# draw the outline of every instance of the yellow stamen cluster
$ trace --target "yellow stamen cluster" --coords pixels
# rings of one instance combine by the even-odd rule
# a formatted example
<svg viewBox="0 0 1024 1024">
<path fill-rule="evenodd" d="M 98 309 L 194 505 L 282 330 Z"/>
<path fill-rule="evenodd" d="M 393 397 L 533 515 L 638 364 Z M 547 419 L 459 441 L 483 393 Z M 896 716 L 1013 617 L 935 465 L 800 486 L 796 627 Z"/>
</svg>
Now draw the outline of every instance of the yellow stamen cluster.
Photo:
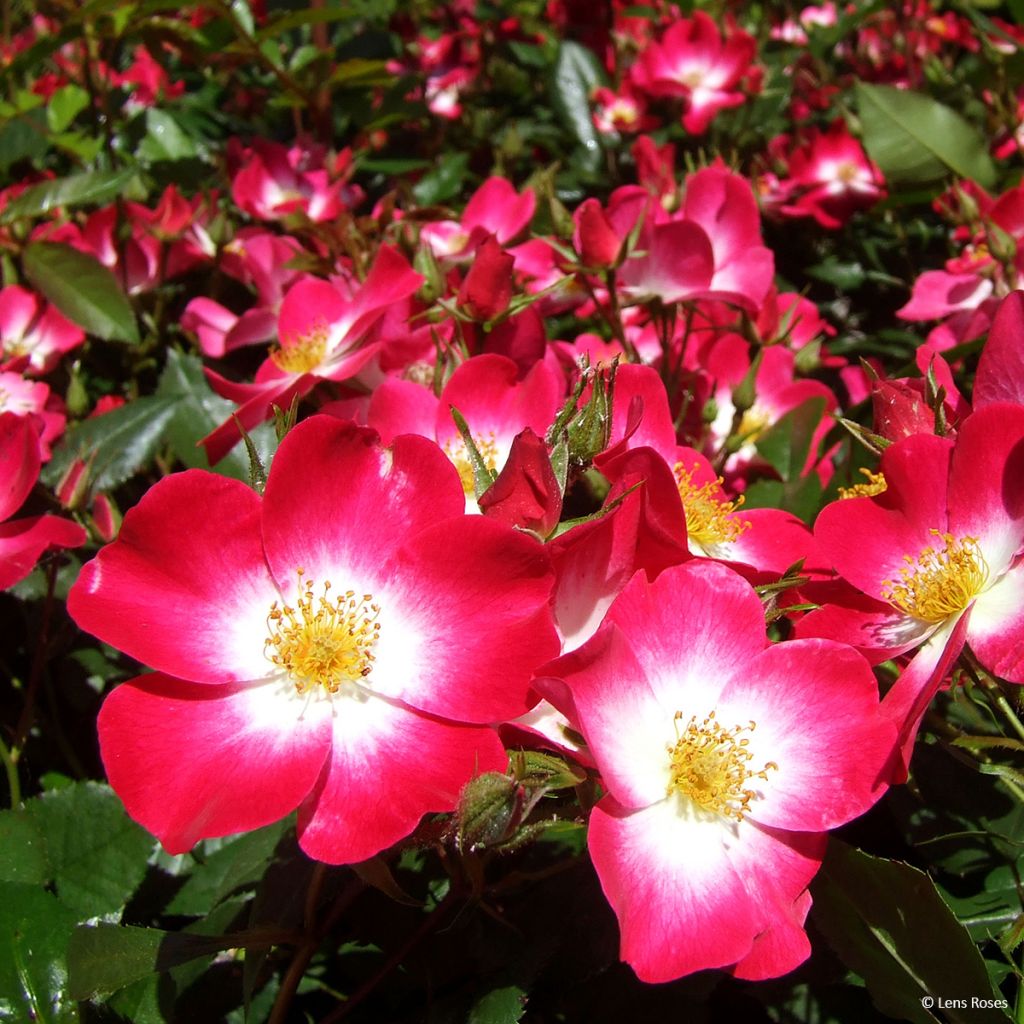
<svg viewBox="0 0 1024 1024">
<path fill-rule="evenodd" d="M 887 482 L 881 472 L 876 473 L 863 467 L 858 471 L 867 478 L 865 482 L 855 484 L 847 488 L 839 487 L 838 494 L 840 499 L 845 499 L 857 497 L 872 496 L 882 493 L 887 490 Z"/>
<path fill-rule="evenodd" d="M 745 443 L 755 443 L 771 423 L 771 417 L 769 413 L 755 405 L 745 411 L 741 418 L 737 433 L 738 437 Z"/>
<path fill-rule="evenodd" d="M 989 569 L 975 537 L 968 537 L 958 540 L 951 534 L 932 529 L 932 535 L 943 539 L 943 549 L 925 548 L 915 559 L 905 554 L 906 567 L 900 569 L 901 581 L 883 580 L 882 597 L 910 615 L 926 622 L 938 623 L 965 610 L 984 588 L 988 580 Z"/>
<path fill-rule="evenodd" d="M 464 493 L 471 498 L 476 494 L 473 468 L 466 445 L 460 438 L 444 443 L 443 450 L 458 471 Z M 497 470 L 498 453 L 494 433 L 492 432 L 485 436 L 473 435 L 473 441 L 486 467 L 493 472 Z"/>
<path fill-rule="evenodd" d="M 741 735 L 756 729 L 753 720 L 746 726 L 723 727 L 712 712 L 700 722 L 693 715 L 684 729 L 680 731 L 681 712 L 676 712 L 674 722 L 677 739 L 674 745 L 667 748 L 670 755 L 670 779 L 666 794 L 678 793 L 688 798 L 702 810 L 739 821 L 749 812 L 751 801 L 758 795 L 746 785 L 752 778 L 767 779 L 767 771 L 779 769 L 775 762 L 768 762 L 758 771 L 748 767 L 753 755 L 748 750 L 749 738 Z"/>
<path fill-rule="evenodd" d="M 304 373 L 312 371 L 322 363 L 327 350 L 328 333 L 326 324 L 317 324 L 306 334 L 290 339 L 288 344 L 281 344 L 273 346 L 270 353 L 271 360 L 282 370 L 289 373 Z"/>
<path fill-rule="evenodd" d="M 849 184 L 857 180 L 860 175 L 860 169 L 856 164 L 851 161 L 843 161 L 836 167 L 835 174 L 836 179 L 845 184 Z"/>
<path fill-rule="evenodd" d="M 299 595 L 294 606 L 274 602 L 267 617 L 268 635 L 264 648 L 266 657 L 275 665 L 287 672 L 300 695 L 320 687 L 333 695 L 344 685 L 359 682 L 371 673 L 374 659 L 373 651 L 379 638 L 380 624 L 376 621 L 381 610 L 370 594 L 358 596 L 351 590 L 332 598 L 330 581 L 324 581 L 322 596 L 315 597 L 313 581 L 304 579 L 304 570 L 299 568 Z"/>
<path fill-rule="evenodd" d="M 676 463 L 673 469 L 684 508 L 688 537 L 703 545 L 710 545 L 733 542 L 751 525 L 749 521 L 740 518 L 735 514 L 744 501 L 742 494 L 734 501 L 726 500 L 721 494 L 722 476 L 697 486 L 693 481 L 693 477 L 698 471 L 699 467 L 696 463 L 690 471 L 685 470 L 682 463 Z"/>
<path fill-rule="evenodd" d="M 31 348 L 24 339 L 7 339 L 0 342 L 0 351 L 2 351 L 3 355 L 11 359 L 19 358 L 30 354 Z"/>
</svg>

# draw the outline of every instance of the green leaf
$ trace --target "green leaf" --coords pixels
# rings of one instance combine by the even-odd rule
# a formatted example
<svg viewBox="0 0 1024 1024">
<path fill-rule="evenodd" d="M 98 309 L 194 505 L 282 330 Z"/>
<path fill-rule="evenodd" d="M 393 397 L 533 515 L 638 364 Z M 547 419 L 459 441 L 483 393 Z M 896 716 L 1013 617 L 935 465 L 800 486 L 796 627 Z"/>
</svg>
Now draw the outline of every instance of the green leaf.
<svg viewBox="0 0 1024 1024">
<path fill-rule="evenodd" d="M 390 84 L 396 76 L 388 70 L 386 61 L 361 58 L 350 58 L 339 63 L 332 72 L 328 83 L 346 88 L 357 88 Z"/>
<path fill-rule="evenodd" d="M 786 481 L 763 479 L 754 481 L 744 492 L 744 508 L 778 508 L 791 513 L 808 525 L 812 524 L 821 506 L 822 488 L 818 476 L 813 472 L 804 477 Z"/>
<path fill-rule="evenodd" d="M 814 432 L 821 422 L 825 407 L 825 397 L 815 397 L 804 402 L 784 415 L 779 421 L 761 435 L 756 442 L 757 450 L 776 470 L 784 481 L 793 481 L 801 476 L 807 461 Z"/>
<path fill-rule="evenodd" d="M 245 0 L 232 0 L 230 9 L 242 31 L 248 35 L 253 36 L 255 29 L 255 23 L 249 3 Z"/>
<path fill-rule="evenodd" d="M 138 343 L 139 335 L 132 308 L 113 273 L 92 256 L 63 243 L 35 242 L 28 245 L 23 252 L 23 266 L 26 277 L 61 313 L 88 332 L 103 339 Z"/>
<path fill-rule="evenodd" d="M 54 132 L 63 132 L 69 127 L 77 115 L 87 108 L 89 104 L 89 95 L 87 91 L 78 85 L 72 83 L 56 90 L 49 99 L 46 110 L 47 121 L 49 129 Z"/>
<path fill-rule="evenodd" d="M 470 1010 L 467 1020 L 469 1024 L 518 1024 L 526 1010 L 527 993 L 516 985 L 511 985 L 491 991 L 477 1001 Z"/>
<path fill-rule="evenodd" d="M 433 205 L 447 201 L 453 197 L 460 191 L 468 169 L 469 154 L 465 152 L 453 152 L 445 155 L 440 159 L 436 168 L 422 177 L 413 188 L 414 198 L 422 205 Z"/>
<path fill-rule="evenodd" d="M 80 918 L 120 911 L 143 878 L 154 843 L 153 838 L 127 817 L 120 800 L 109 787 L 95 782 L 81 782 L 44 795 L 30 804 L 32 816 L 44 837 L 57 893 L 63 905 L 77 912 Z"/>
<path fill-rule="evenodd" d="M 196 445 L 199 441 L 232 415 L 237 409 L 236 404 L 215 394 L 210 387 L 203 372 L 201 358 L 171 348 L 167 354 L 167 360 L 156 391 L 156 396 L 174 402 L 174 410 L 166 431 L 166 438 L 177 458 L 188 468 L 211 469 L 205 449 Z M 237 446 L 214 467 L 214 471 L 245 482 L 249 482 L 249 459 L 243 446 Z M 274 450 L 273 427 L 269 423 L 258 426 L 249 432 L 262 462 L 268 466 Z"/>
<path fill-rule="evenodd" d="M 44 1021 L 48 1024 L 69 1024 L 79 1019 L 76 1006 L 68 999 L 65 952 L 77 917 L 44 889 L 32 886 L 0 881 L 0 1020 L 16 1022 Z"/>
<path fill-rule="evenodd" d="M 188 879 L 166 908 L 168 914 L 203 915 L 209 912 L 213 906 L 238 889 L 253 886 L 262 876 L 282 835 L 291 824 L 287 818 L 279 822 L 244 835 L 213 853 L 193 869 Z"/>
<path fill-rule="evenodd" d="M 141 160 L 148 163 L 193 159 L 200 155 L 195 140 L 185 132 L 178 121 L 169 112 L 155 108 L 149 108 L 146 112 L 146 123 L 147 133 L 138 148 L 138 155 Z"/>
<path fill-rule="evenodd" d="M 89 465 L 89 482 L 90 494 L 111 490 L 127 480 L 147 464 L 160 444 L 177 407 L 178 397 L 148 396 L 136 400 L 101 416 L 83 421 L 68 431 L 44 472 L 44 482 L 54 485 L 77 458 Z"/>
<path fill-rule="evenodd" d="M 43 156 L 51 146 L 47 133 L 46 115 L 42 110 L 36 109 L 18 114 L 5 122 L 0 128 L 0 172 L 7 172 L 13 164 L 26 159 L 30 160 Z"/>
<path fill-rule="evenodd" d="M 29 813 L 22 809 L 0 811 L 0 881 L 34 884 L 45 884 L 52 877 L 46 850 L 45 838 Z"/>
<path fill-rule="evenodd" d="M 814 921 L 843 962 L 863 978 L 875 1004 L 883 1014 L 923 1024 L 931 1024 L 936 1020 L 921 999 L 949 1000 L 942 1008 L 943 1018 L 955 1024 L 981 1024 L 1008 1020 L 1001 1010 L 970 1005 L 970 999 L 1001 999 L 993 989 L 982 958 L 970 936 L 943 901 L 928 875 L 901 862 L 872 857 L 832 838 L 823 868 L 812 887 Z M 958 1006 L 958 1000 L 967 1000 L 967 1010 Z"/>
<path fill-rule="evenodd" d="M 595 88 L 604 84 L 604 73 L 594 53 L 580 44 L 570 41 L 565 41 L 560 44 L 550 85 L 551 101 L 556 112 L 587 154 L 585 166 L 594 169 L 600 163 L 600 143 L 591 116 L 590 97 Z"/>
<path fill-rule="evenodd" d="M 840 291 L 854 291 L 861 287 L 866 281 L 866 273 L 862 265 L 856 261 L 843 261 L 834 255 L 829 255 L 825 260 L 808 268 L 806 272 L 808 276 L 816 280 L 832 285 Z"/>
<path fill-rule="evenodd" d="M 973 127 L 956 112 L 927 96 L 888 86 L 857 82 L 855 88 L 865 147 L 870 157 L 879 165 L 887 180 L 893 182 L 925 183 L 944 176 L 951 171 L 961 178 L 970 179 L 987 188 L 994 187 L 996 170 L 983 141 Z"/>
<path fill-rule="evenodd" d="M 39 217 L 58 207 L 106 203 L 123 193 L 125 187 L 135 174 L 132 169 L 110 172 L 88 172 L 37 184 L 27 189 L 7 205 L 0 215 L 0 223 L 8 223 L 21 217 Z"/>
<path fill-rule="evenodd" d="M 76 130 L 71 130 L 66 132 L 54 133 L 50 139 L 52 144 L 77 158 L 80 162 L 88 164 L 95 160 L 103 146 L 102 138 Z"/>
<path fill-rule="evenodd" d="M 72 934 L 68 948 L 69 990 L 75 999 L 90 999 L 102 994 L 108 994 L 154 973 L 165 971 L 194 959 L 232 947 L 237 940 L 233 937 L 200 935 L 187 932 L 174 933 L 156 929 L 100 924 L 93 927 L 80 927 Z"/>
<path fill-rule="evenodd" d="M 1014 865 L 1004 864 L 989 872 L 981 881 L 979 891 L 966 895 L 954 895 L 945 888 L 940 888 L 940 894 L 976 943 L 996 938 L 1022 916 L 1021 900 L 1017 887 L 1016 869 Z M 983 834 L 949 838 L 953 841 L 962 843 L 984 841 Z M 961 891 L 969 887 L 965 881 L 957 878 L 955 887 Z"/>
</svg>

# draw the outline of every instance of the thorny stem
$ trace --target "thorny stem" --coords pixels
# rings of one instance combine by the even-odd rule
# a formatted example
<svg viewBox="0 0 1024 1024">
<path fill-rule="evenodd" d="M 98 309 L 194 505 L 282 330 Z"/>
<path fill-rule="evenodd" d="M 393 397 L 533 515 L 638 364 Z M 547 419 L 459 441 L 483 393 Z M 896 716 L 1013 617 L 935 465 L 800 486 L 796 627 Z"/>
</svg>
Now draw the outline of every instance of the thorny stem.
<svg viewBox="0 0 1024 1024">
<path fill-rule="evenodd" d="M 46 569 L 47 587 L 43 608 L 38 642 L 35 652 L 25 693 L 25 703 L 15 732 L 11 755 L 16 764 L 19 752 L 24 745 L 33 721 L 35 700 L 48 655 L 50 626 L 54 601 L 54 594 L 57 571 L 57 563 L 51 559 Z"/>
<path fill-rule="evenodd" d="M 309 883 L 304 904 L 304 931 L 284 977 L 267 1024 L 282 1024 L 289 1019 L 289 1013 L 293 999 L 312 958 L 324 937 L 332 930 L 341 916 L 365 887 L 361 879 L 354 877 L 351 884 L 338 896 L 329 912 L 322 921 L 317 922 L 316 913 L 329 868 L 327 864 L 317 863 Z"/>
<path fill-rule="evenodd" d="M 283 979 L 267 1024 L 284 1024 L 288 1019 L 292 1001 L 308 966 L 320 943 L 322 935 L 321 930 L 316 927 L 316 910 L 323 888 L 328 868 L 325 863 L 317 863 L 312 874 L 307 890 L 304 906 L 304 928 L 303 937 L 294 954 Z"/>
<path fill-rule="evenodd" d="M 337 1024 L 344 1019 L 373 992 L 382 981 L 394 970 L 398 967 L 411 951 L 433 932 L 442 922 L 455 904 L 457 897 L 456 889 L 451 888 L 444 898 L 424 920 L 412 935 L 390 956 L 385 964 L 343 1003 L 337 1007 L 321 1020 L 320 1024 Z"/>
<path fill-rule="evenodd" d="M 926 717 L 929 727 L 933 732 L 943 734 L 951 740 L 961 739 L 962 733 L 938 714 L 932 711 L 928 711 Z M 1001 774 L 998 781 L 1022 803 L 1024 803 L 1024 791 L 1011 779 Z M 971 751 L 969 757 L 984 765 L 990 765 L 994 763 L 992 758 L 982 751 Z M 961 754 L 956 756 L 965 757 Z"/>
<path fill-rule="evenodd" d="M 1020 720 L 1000 687 L 988 676 L 977 662 L 971 651 L 966 646 L 960 660 L 961 665 L 973 681 L 1000 710 L 1019 738 L 1024 740 L 1024 724 Z"/>
</svg>

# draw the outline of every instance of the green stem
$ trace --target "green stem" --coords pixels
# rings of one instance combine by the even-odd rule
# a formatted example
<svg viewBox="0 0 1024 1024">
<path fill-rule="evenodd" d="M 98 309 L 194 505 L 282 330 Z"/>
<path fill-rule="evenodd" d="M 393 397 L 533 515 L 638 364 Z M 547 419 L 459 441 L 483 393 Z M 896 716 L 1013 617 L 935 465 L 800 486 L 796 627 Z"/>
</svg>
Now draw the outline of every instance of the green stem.
<svg viewBox="0 0 1024 1024">
<path fill-rule="evenodd" d="M 966 646 L 960 662 L 977 686 L 983 690 L 988 698 L 997 706 L 1020 739 L 1024 740 L 1024 724 L 1020 720 L 1000 687 L 986 675 L 983 669 L 977 664 L 972 652 Z"/>
</svg>

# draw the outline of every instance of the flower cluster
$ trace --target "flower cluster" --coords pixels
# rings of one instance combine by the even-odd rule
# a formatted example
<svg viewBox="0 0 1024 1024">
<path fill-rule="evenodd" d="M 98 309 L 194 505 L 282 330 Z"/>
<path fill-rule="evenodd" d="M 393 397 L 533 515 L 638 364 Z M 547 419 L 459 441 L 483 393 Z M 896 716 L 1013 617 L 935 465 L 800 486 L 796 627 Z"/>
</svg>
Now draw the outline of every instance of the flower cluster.
<svg viewBox="0 0 1024 1024">
<path fill-rule="evenodd" d="M 335 59 L 318 34 L 331 18 L 274 22 L 259 4 L 230 7 L 240 42 L 224 56 L 233 74 L 244 46 L 263 74 L 231 102 L 255 120 L 267 81 L 279 83 L 309 123 L 288 140 L 230 132 L 213 160 L 214 130 L 165 160 L 158 145 L 176 144 L 161 107 L 183 101 L 178 133 L 188 124 L 183 42 L 138 47 L 116 68 L 74 42 L 54 47 L 53 70 L 21 98 L 30 114 L 45 95 L 102 109 L 80 77 L 147 135 L 136 174 L 52 182 L 48 169 L 0 194 L 0 244 L 13 270 L 0 291 L 0 589 L 16 586 L 44 559 L 50 607 L 60 577 L 73 623 L 133 665 L 97 713 L 101 765 L 126 810 L 173 855 L 296 815 L 299 848 L 321 864 L 354 865 L 422 845 L 465 859 L 448 873 L 481 896 L 486 854 L 516 853 L 556 824 L 586 827 L 588 856 L 619 927 L 620 955 L 642 982 L 665 982 L 709 968 L 757 981 L 790 973 L 812 953 L 805 926 L 830 832 L 867 813 L 913 770 L 916 738 L 937 695 L 969 671 L 980 685 L 1024 684 L 1024 184 L 1000 179 L 987 152 L 916 155 L 925 168 L 981 167 L 986 181 L 934 188 L 929 258 L 903 282 L 883 256 L 907 242 L 887 212 L 916 180 L 871 111 L 921 99 L 919 84 L 1022 35 L 1019 28 L 911 2 L 858 14 L 829 3 L 777 19 L 759 36 L 735 17 L 609 3 L 606 24 L 587 23 L 571 0 L 552 0 L 541 19 L 476 19 L 460 1 L 421 20 L 395 16 L 388 57 Z M 511 56 L 549 68 L 574 167 L 525 173 L 558 121 L 518 114 L 485 159 L 488 91 L 531 82 Z M 477 152 L 406 158 L 425 125 L 477 135 Z M 547 816 L 541 801 L 558 787 L 524 782 L 524 751 L 558 764 L 569 795 Z M 1020 90 L 1000 93 L 997 155 L 1019 134 Z M 10 43 L 10 62 L 60 30 L 39 17 Z M 213 39 L 204 9 L 166 19 L 186 39 Z M 309 51 L 286 64 L 269 41 L 299 27 Z M 333 87 L 364 91 L 365 110 L 332 110 Z M 883 297 L 860 311 L 843 289 L 851 276 Z M 169 181 L 206 160 L 207 191 Z M 837 96 L 857 82 L 860 116 L 842 118 Z M 577 28 L 573 41 L 551 37 L 545 23 Z M 943 105 L 934 122 L 971 130 Z M 84 566 L 59 552 L 93 544 Z M 924 340 L 901 327 L 938 321 Z"/>
</svg>

